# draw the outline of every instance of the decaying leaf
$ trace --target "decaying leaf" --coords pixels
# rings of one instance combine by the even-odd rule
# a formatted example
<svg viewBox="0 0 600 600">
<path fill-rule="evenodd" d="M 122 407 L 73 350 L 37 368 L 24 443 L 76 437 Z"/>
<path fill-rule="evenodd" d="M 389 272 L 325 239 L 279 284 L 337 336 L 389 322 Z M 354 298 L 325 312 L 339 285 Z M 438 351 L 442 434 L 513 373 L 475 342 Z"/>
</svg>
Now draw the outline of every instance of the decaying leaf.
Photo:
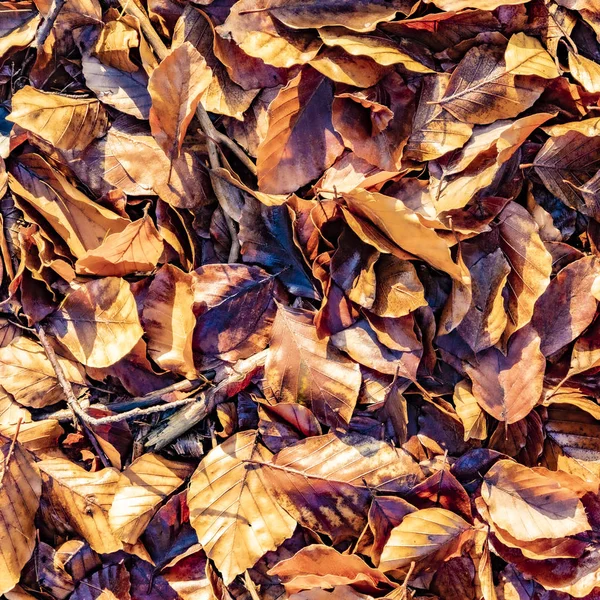
<svg viewBox="0 0 600 600">
<path fill-rule="evenodd" d="M 42 92 L 31 87 L 26 86 L 13 97 L 13 110 L 10 115 L 9 119 L 29 131 L 37 135 L 57 148 L 67 150 L 81 150 L 88 146 L 94 139 L 102 136 L 106 131 L 108 124 L 108 118 L 106 112 L 98 100 L 83 97 L 79 99 L 75 99 L 57 94 Z"/>
<path fill-rule="evenodd" d="M 596 0 L 118 0 L 0 0 L 0 561 L 0 596 L 9 600 L 281 600 L 534 600 L 595 599 L 600 588 L 600 312 L 600 2 Z"/>
<path fill-rule="evenodd" d="M 178 157 L 189 124 L 202 94 L 211 81 L 211 74 L 200 54 L 188 41 L 173 50 L 153 72 L 148 84 L 148 88 L 152 102 L 149 117 L 152 133 L 159 145 L 171 159 Z"/>
<path fill-rule="evenodd" d="M 540 338 L 531 327 L 520 330 L 512 336 L 505 356 L 497 347 L 490 348 L 480 353 L 476 364 L 465 364 L 464 368 L 473 383 L 473 394 L 482 408 L 497 419 L 510 425 L 525 417 L 541 398 L 545 360 L 540 348 Z"/>
<path fill-rule="evenodd" d="M 110 366 L 129 353 L 143 334 L 137 313 L 136 303 L 128 283 L 120 278 L 109 277 L 84 283 L 70 292 L 57 310 L 49 318 L 53 334 L 84 365 L 100 368 Z"/>
<path fill-rule="evenodd" d="M 333 97 L 333 87 L 330 81 L 311 67 L 306 67 L 280 91 L 269 107 L 269 123 L 266 136 L 257 149 L 257 166 L 260 190 L 270 193 L 285 193 L 290 192 L 318 177 L 344 150 L 338 134 L 332 128 L 330 107 Z M 312 152 L 304 154 L 300 149 L 308 142 Z"/>
<path fill-rule="evenodd" d="M 39 470 L 29 454 L 16 442 L 0 434 L 0 451 L 3 463 L 0 473 L 0 528 L 1 536 L 4 541 L 0 550 L 0 591 L 4 593 L 9 592 L 19 581 L 22 569 L 30 557 L 36 544 L 34 518 L 39 505 L 42 488 Z"/>
<path fill-rule="evenodd" d="M 500 460 L 486 474 L 482 489 L 482 497 L 487 505 L 494 522 L 516 538 L 523 541 L 531 541 L 541 538 L 558 538 L 583 532 L 590 528 L 583 505 L 575 493 L 551 478 L 537 473 L 528 468 L 508 460 Z"/>
<path fill-rule="evenodd" d="M 318 419 L 326 425 L 338 426 L 348 422 L 353 412 L 361 382 L 361 374 L 358 366 L 337 350 L 325 339 L 318 338 L 313 315 L 306 311 L 290 309 L 279 306 L 275 320 L 265 372 L 270 394 L 278 401 L 306 403 Z"/>
<path fill-rule="evenodd" d="M 277 548 L 282 542 L 293 534 L 296 522 L 276 502 L 266 485 L 263 473 L 257 462 L 270 460 L 271 453 L 259 443 L 255 432 L 247 431 L 236 434 L 206 456 L 192 476 L 188 499 L 190 511 L 190 520 L 208 557 L 212 559 L 223 575 L 225 584 L 229 584 L 238 574 L 253 566 L 264 553 Z"/>
</svg>

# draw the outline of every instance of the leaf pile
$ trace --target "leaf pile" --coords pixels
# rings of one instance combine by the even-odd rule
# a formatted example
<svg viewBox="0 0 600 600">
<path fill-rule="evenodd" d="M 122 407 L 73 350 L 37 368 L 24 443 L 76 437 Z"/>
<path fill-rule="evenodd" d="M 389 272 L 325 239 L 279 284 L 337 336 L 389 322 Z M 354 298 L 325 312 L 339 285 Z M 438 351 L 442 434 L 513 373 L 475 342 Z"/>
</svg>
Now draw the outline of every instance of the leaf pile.
<svg viewBox="0 0 600 600">
<path fill-rule="evenodd" d="M 0 0 L 0 595 L 8 600 L 280 600 L 555 600 L 600 598 L 600 6 L 591 0 L 133 0 Z"/>
</svg>

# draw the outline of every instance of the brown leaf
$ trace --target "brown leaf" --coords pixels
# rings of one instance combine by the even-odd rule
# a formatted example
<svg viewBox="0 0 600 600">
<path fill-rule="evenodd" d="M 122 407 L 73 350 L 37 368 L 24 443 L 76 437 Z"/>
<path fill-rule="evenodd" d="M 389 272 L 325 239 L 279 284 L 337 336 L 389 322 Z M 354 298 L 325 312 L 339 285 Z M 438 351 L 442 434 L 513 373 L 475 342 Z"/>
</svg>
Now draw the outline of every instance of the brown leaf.
<svg viewBox="0 0 600 600">
<path fill-rule="evenodd" d="M 180 487 L 186 478 L 192 471 L 191 465 L 168 460 L 151 453 L 146 453 L 137 459 L 128 467 L 123 472 L 115 492 L 115 496 L 108 515 L 110 527 L 118 539 L 129 544 L 134 544 L 146 528 L 159 505 L 167 496 Z"/>
<path fill-rule="evenodd" d="M 173 159 L 179 156 L 186 132 L 201 96 L 211 82 L 211 72 L 199 52 L 187 41 L 175 48 L 171 52 L 152 73 L 148 85 L 148 89 L 152 102 L 149 114 L 150 125 L 154 137 L 167 156 Z"/>
<path fill-rule="evenodd" d="M 395 570 L 404 569 L 414 562 L 419 566 L 419 562 L 429 561 L 430 565 L 442 560 L 453 552 L 458 549 L 462 536 L 470 527 L 468 523 L 459 516 L 443 508 L 426 508 L 407 515 L 399 525 L 393 529 L 381 555 L 379 566 L 384 572 Z"/>
<path fill-rule="evenodd" d="M 409 71 L 417 73 L 430 73 L 434 71 L 414 57 L 401 45 L 396 44 L 386 37 L 370 36 L 360 36 L 356 34 L 347 32 L 341 28 L 324 28 L 319 30 L 319 34 L 326 45 L 332 47 L 340 47 L 353 56 L 367 56 L 382 66 L 401 65 Z"/>
<path fill-rule="evenodd" d="M 507 324 L 507 316 L 504 306 L 503 290 L 511 270 L 509 264 L 500 248 L 491 253 L 483 256 L 475 255 L 467 255 L 466 263 L 470 271 L 472 283 L 472 294 L 471 305 L 459 325 L 457 331 L 473 351 L 477 353 L 499 342 Z"/>
<path fill-rule="evenodd" d="M 81 363 L 87 366 L 100 368 L 110 366 L 129 353 L 144 333 L 138 318 L 136 303 L 128 283 L 120 278 L 108 277 L 103 279 L 93 280 L 82 284 L 69 292 L 59 307 L 48 319 L 52 333 Z"/>
<path fill-rule="evenodd" d="M 597 257 L 587 256 L 564 267 L 549 285 L 545 292 L 536 303 L 532 324 L 540 336 L 541 340 L 541 350 L 545 356 L 551 355 L 575 339 L 586 329 L 593 319 L 596 313 L 597 301 L 591 293 L 592 287 L 598 284 L 600 276 L 600 262 Z"/>
<path fill-rule="evenodd" d="M 288 594 L 293 594 L 300 591 L 317 587 L 332 588 L 338 585 L 350 585 L 364 593 L 378 594 L 392 586 L 392 582 L 380 571 L 369 566 L 357 555 L 344 556 L 333 548 L 329 548 L 321 544 L 315 544 L 303 548 L 292 557 L 279 563 L 269 571 L 269 575 L 277 575 L 282 581 Z"/>
<path fill-rule="evenodd" d="M 378 261 L 375 267 L 376 281 L 376 291 L 375 300 L 370 310 L 380 317 L 387 317 L 400 318 L 427 304 L 424 295 L 424 288 L 418 277 L 415 269 L 410 262 L 401 260 L 389 255 L 384 255 Z"/>
<path fill-rule="evenodd" d="M 444 109 L 462 122 L 476 124 L 485 124 L 501 119 L 514 117 L 528 108 L 537 100 L 543 90 L 543 86 L 530 78 L 526 78 L 509 71 L 505 63 L 502 48 L 484 45 L 470 49 L 452 74 L 443 98 L 439 102 Z"/>
<path fill-rule="evenodd" d="M 413 102 L 413 94 L 398 74 L 394 73 L 385 78 L 374 88 L 359 92 L 339 94 L 334 98 L 333 105 L 332 122 L 335 129 L 342 137 L 345 145 L 359 157 L 384 170 L 394 171 L 400 168 L 404 145 L 408 136 Z M 388 106 L 379 103 L 376 99 L 383 94 L 384 89 Z"/>
<path fill-rule="evenodd" d="M 9 184 L 13 192 L 20 198 L 18 204 L 26 214 L 30 211 L 36 211 L 46 220 L 56 235 L 63 239 L 76 258 L 83 256 L 87 251 L 98 247 L 108 233 L 115 233 L 123 230 L 131 222 L 110 210 L 91 200 L 70 182 L 38 154 L 24 154 L 13 164 L 9 178 Z"/>
<path fill-rule="evenodd" d="M 540 239 L 537 226 L 525 209 L 511 201 L 505 208 L 499 217 L 500 223 L 498 229 L 500 246 L 511 268 L 507 281 L 508 301 L 506 308 L 508 319 L 505 336 L 508 337 L 513 333 L 529 323 L 532 317 L 535 303 L 548 286 L 550 274 L 552 270 L 552 257 Z"/>
<path fill-rule="evenodd" d="M 275 501 L 265 481 L 261 468 L 257 468 L 256 461 L 270 461 L 271 453 L 259 444 L 254 431 L 245 431 L 235 435 L 209 453 L 200 464 L 191 479 L 188 500 L 190 520 L 207 555 L 216 564 L 227 586 L 240 573 L 253 566 L 264 553 L 276 549 L 282 542 L 293 534 L 296 523 Z"/>
<path fill-rule="evenodd" d="M 523 541 L 531 541 L 541 538 L 555 539 L 583 532 L 590 528 L 582 503 L 576 494 L 549 477 L 543 476 L 528 468 L 508 460 L 501 460 L 494 465 L 485 476 L 481 492 L 494 523 L 503 528 L 514 537 Z"/>
<path fill-rule="evenodd" d="M 196 322 L 193 311 L 195 277 L 182 271 L 169 263 L 161 268 L 150 285 L 145 299 L 141 320 L 148 339 L 148 351 L 153 360 L 162 368 L 181 374 L 190 379 L 196 378 L 192 346 L 193 333 Z"/>
<path fill-rule="evenodd" d="M 384 374 L 395 375 L 411 380 L 415 379 L 422 352 L 422 346 L 415 336 L 413 329 L 414 323 L 411 317 L 400 321 L 372 316 L 367 320 L 362 319 L 346 329 L 332 336 L 331 341 L 334 346 L 348 354 L 352 359 L 369 368 Z"/>
<path fill-rule="evenodd" d="M 411 0 L 394 0 L 387 2 L 380 0 L 361 0 L 350 5 L 342 0 L 328 0 L 322 1 L 312 0 L 299 2 L 298 0 L 269 0 L 265 8 L 280 21 L 289 27 L 296 29 L 309 28 L 318 28 L 338 25 L 354 31 L 365 32 L 374 30 L 379 23 L 393 19 L 397 12 L 402 12 L 405 16 L 411 12 L 412 4 Z"/>
<path fill-rule="evenodd" d="M 469 276 L 452 260 L 448 244 L 431 229 L 424 224 L 418 213 L 411 210 L 402 202 L 392 197 L 377 193 L 371 193 L 364 190 L 356 190 L 350 194 L 343 195 L 350 209 L 373 223 L 392 241 L 401 248 L 416 255 L 436 268 L 446 272 L 453 278 L 468 284 Z"/>
<path fill-rule="evenodd" d="M 511 337 L 505 356 L 496 346 L 477 354 L 477 361 L 472 364 L 465 363 L 464 368 L 473 383 L 473 394 L 482 408 L 495 418 L 509 425 L 525 417 L 541 398 L 545 360 L 540 348 L 540 338 L 532 328 L 528 327 L 520 330 Z"/>
<path fill-rule="evenodd" d="M 194 350 L 209 355 L 218 355 L 225 360 L 234 362 L 239 359 L 248 357 L 265 348 L 269 340 L 271 327 L 276 311 L 273 295 L 275 290 L 275 279 L 260 268 L 242 265 L 221 265 L 215 264 L 202 267 L 196 271 L 197 275 L 194 282 L 194 304 L 193 308 L 196 319 L 193 341 Z"/>
<path fill-rule="evenodd" d="M 0 349 L 0 377 L 2 381 L 2 386 L 18 403 L 35 408 L 41 408 L 58 402 L 63 399 L 63 392 L 56 378 L 56 374 L 41 345 L 21 335 L 9 345 Z M 74 384 L 81 385 L 85 384 L 84 372 L 77 363 L 59 356 L 58 361 L 63 370 L 68 381 Z"/>
<path fill-rule="evenodd" d="M 67 150 L 81 150 L 88 146 L 94 139 L 103 136 L 108 126 L 108 118 L 104 109 L 98 100 L 85 98 L 77 99 L 46 92 L 39 91 L 29 86 L 26 86 L 13 95 L 13 109 L 7 119 L 34 133 L 57 148 Z"/>
<path fill-rule="evenodd" d="M 443 110 L 439 102 L 446 90 L 450 79 L 449 75 L 438 74 L 423 78 L 418 105 L 414 116 L 411 134 L 406 145 L 405 154 L 406 158 L 419 161 L 434 160 L 453 150 L 460 148 L 468 141 L 471 135 L 472 125 L 460 122 L 448 112 Z"/>
<path fill-rule="evenodd" d="M 229 116 L 239 120 L 244 120 L 243 114 L 249 107 L 259 90 L 255 89 L 246 90 L 231 80 L 224 65 L 216 58 L 213 44 L 217 44 L 220 38 L 214 34 L 214 28 L 208 18 L 191 5 L 188 5 L 177 22 L 173 35 L 172 47 L 176 48 L 188 41 L 193 45 L 206 63 L 206 68 L 211 74 L 211 81 L 200 95 L 200 101 L 206 110 L 210 112 Z"/>
<path fill-rule="evenodd" d="M 266 136 L 257 149 L 257 165 L 259 186 L 262 191 L 275 194 L 291 192 L 321 175 L 343 151 L 343 146 L 331 122 L 331 104 L 333 100 L 333 84 L 312 67 L 306 67 L 280 91 L 269 107 L 269 125 Z M 311 153 L 306 153 L 303 149 L 308 142 L 311 147 Z"/>
<path fill-rule="evenodd" d="M 124 71 L 109 65 L 104 64 L 94 57 L 83 55 L 82 60 L 82 66 L 86 84 L 105 103 L 124 113 L 140 119 L 148 119 L 152 102 L 152 99 L 148 91 L 148 77 L 143 70 Z"/>
<path fill-rule="evenodd" d="M 511 36 L 505 53 L 506 71 L 516 75 L 534 75 L 548 79 L 559 77 L 560 73 L 553 59 L 538 40 L 521 32 Z"/>
<path fill-rule="evenodd" d="M 31 556 L 36 544 L 36 529 L 34 520 L 40 501 L 42 486 L 39 470 L 34 461 L 18 442 L 0 434 L 0 452 L 3 464 L 0 474 L 0 533 L 4 543 L 0 549 L 0 592 L 4 594 L 12 589 L 18 582 L 23 568 Z"/>
<path fill-rule="evenodd" d="M 354 56 L 345 52 L 341 47 L 331 47 L 323 50 L 314 58 L 309 63 L 311 66 L 330 79 L 336 82 L 363 88 L 367 88 L 376 85 L 381 78 L 382 79 L 389 69 L 380 65 L 369 57 L 361 56 Z"/>
<path fill-rule="evenodd" d="M 269 484 L 270 493 L 275 495 L 279 504 L 304 526 L 328 535 L 336 541 L 358 536 L 366 523 L 367 508 L 372 491 L 393 493 L 406 491 L 422 478 L 421 469 L 406 452 L 370 437 L 352 433 L 339 435 L 331 433 L 309 438 L 282 450 L 269 462 L 262 465 Z"/>
<path fill-rule="evenodd" d="M 231 39 L 248 55 L 262 60 L 269 65 L 279 68 L 287 68 L 297 65 L 302 65 L 314 58 L 322 45 L 312 32 L 305 32 L 288 29 L 284 26 L 266 10 L 268 0 L 241 0 L 232 7 L 224 23 L 216 28 L 216 32 L 225 39 Z"/>
<path fill-rule="evenodd" d="M 68 525 L 69 529 L 86 539 L 92 548 L 99 553 L 118 551 L 123 545 L 113 534 L 108 521 L 108 514 L 120 477 L 115 469 L 107 469 L 94 473 L 90 473 L 69 460 L 56 458 L 40 461 L 38 465 L 42 473 L 44 487 L 43 494 L 63 523 Z"/>
<path fill-rule="evenodd" d="M 76 272 L 84 274 L 92 274 L 106 276 L 123 276 L 138 272 L 146 272 L 154 269 L 164 249 L 163 241 L 152 220 L 148 215 L 136 221 L 127 225 L 123 231 L 108 235 L 98 247 L 89 251 L 76 262 Z"/>
<path fill-rule="evenodd" d="M 333 427 L 343 426 L 349 422 L 356 403 L 361 382 L 361 376 L 359 366 L 337 350 L 325 339 L 319 339 L 313 321 L 313 315 L 307 311 L 284 307 L 280 305 L 273 325 L 271 341 L 265 369 L 265 377 L 269 394 L 279 402 L 298 402 L 307 404 L 320 422 Z"/>
<path fill-rule="evenodd" d="M 483 440 L 487 438 L 487 427 L 485 414 L 477 401 L 477 398 L 473 395 L 471 387 L 465 379 L 457 384 L 454 390 L 453 399 L 456 411 L 464 427 L 464 440 L 477 439 Z"/>
<path fill-rule="evenodd" d="M 598 216 L 598 208 L 595 202 L 589 206 L 583 200 L 578 188 L 587 182 L 595 175 L 600 157 L 600 145 L 598 136 L 589 137 L 576 130 L 570 130 L 563 134 L 549 138 L 536 156 L 533 165 L 535 170 L 548 190 L 559 198 L 569 206 L 592 216 Z"/>
</svg>

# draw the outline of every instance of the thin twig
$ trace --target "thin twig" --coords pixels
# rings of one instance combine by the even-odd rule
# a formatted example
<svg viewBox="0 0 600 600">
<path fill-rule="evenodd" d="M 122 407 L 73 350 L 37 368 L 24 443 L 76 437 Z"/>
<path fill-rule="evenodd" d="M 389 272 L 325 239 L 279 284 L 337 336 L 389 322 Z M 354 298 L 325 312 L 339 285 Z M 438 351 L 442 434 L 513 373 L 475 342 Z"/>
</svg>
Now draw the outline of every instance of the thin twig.
<svg viewBox="0 0 600 600">
<path fill-rule="evenodd" d="M 39 339 L 48 359 L 52 366 L 58 381 L 64 393 L 67 403 L 78 420 L 104 466 L 111 466 L 111 464 L 98 442 L 93 432 L 90 430 L 89 425 L 93 425 L 92 419 L 81 406 L 73 391 L 72 386 L 66 377 L 62 366 L 59 362 L 53 347 L 49 341 L 43 328 L 38 322 L 34 326 Z"/>
<path fill-rule="evenodd" d="M 120 414 L 97 418 L 88 414 L 81 406 L 73 391 L 71 384 L 67 379 L 61 366 L 54 350 L 48 339 L 42 326 L 37 323 L 35 328 L 41 343 L 52 366 L 56 374 L 59 383 L 64 393 L 67 403 L 72 411 L 84 425 L 91 426 L 97 426 L 124 421 L 133 418 L 166 411 L 175 408 L 197 401 L 200 397 L 193 397 L 169 403 L 165 405 L 155 406 L 147 408 L 138 408 Z"/>
<path fill-rule="evenodd" d="M 51 7 L 43 23 L 39 28 L 36 34 L 36 46 L 39 52 L 40 51 L 49 35 L 59 14 L 66 2 L 66 0 L 53 0 Z"/>
<path fill-rule="evenodd" d="M 3 462 L 3 466 L 2 479 L 0 479 L 0 483 L 1 485 L 4 475 L 8 468 L 11 459 L 14 452 L 14 450 L 19 433 L 22 422 L 22 417 L 20 417 L 17 423 L 15 432 L 13 436 L 9 450 Z"/>
</svg>

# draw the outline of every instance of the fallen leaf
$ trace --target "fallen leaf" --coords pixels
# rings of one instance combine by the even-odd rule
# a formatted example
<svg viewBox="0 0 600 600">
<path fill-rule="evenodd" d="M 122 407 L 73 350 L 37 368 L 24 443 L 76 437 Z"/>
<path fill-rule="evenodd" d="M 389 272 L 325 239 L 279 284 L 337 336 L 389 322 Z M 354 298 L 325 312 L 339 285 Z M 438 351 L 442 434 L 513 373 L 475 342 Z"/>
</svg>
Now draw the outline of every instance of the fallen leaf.
<svg viewBox="0 0 600 600">
<path fill-rule="evenodd" d="M 2 537 L 6 542 L 0 551 L 0 592 L 7 593 L 18 583 L 23 568 L 33 553 L 36 543 L 36 527 L 34 521 L 40 501 L 42 486 L 39 470 L 35 463 L 19 443 L 0 434 L 0 452 L 2 456 L 3 466 L 0 475 L 0 515 L 2 524 L 0 530 Z"/>
<path fill-rule="evenodd" d="M 271 327 L 276 311 L 274 297 L 275 279 L 260 268 L 242 265 L 206 265 L 198 270 L 194 283 L 194 303 L 193 308 L 196 319 L 193 341 L 194 350 L 210 355 L 217 355 L 232 361 L 248 357 L 265 348 L 269 340 Z M 243 313 L 244 320 L 239 319 Z"/>
<path fill-rule="evenodd" d="M 141 321 L 148 339 L 148 353 L 161 368 L 177 372 L 192 380 L 196 377 L 192 347 L 194 330 L 196 323 L 193 311 L 195 279 L 193 275 L 184 272 L 172 265 L 164 265 L 158 272 L 149 287 L 144 303 Z"/>
<path fill-rule="evenodd" d="M 63 399 L 63 392 L 57 379 L 56 374 L 41 345 L 21 335 L 9 345 L 0 349 L 0 376 L 2 380 L 2 386 L 16 401 L 25 406 L 40 408 L 57 403 Z M 77 385 L 85 385 L 84 373 L 77 363 L 59 356 L 58 361 L 63 370 L 68 381 Z"/>
<path fill-rule="evenodd" d="M 229 584 L 236 576 L 254 565 L 264 553 L 277 548 L 282 542 L 293 534 L 296 524 L 293 518 L 279 506 L 266 486 L 262 469 L 256 465 L 256 461 L 270 461 L 271 453 L 257 442 L 256 432 L 246 431 L 233 436 L 206 456 L 192 476 L 188 493 L 188 503 L 190 511 L 190 520 L 207 555 L 215 564 L 223 576 L 225 585 Z"/>
<path fill-rule="evenodd" d="M 277 194 L 288 193 L 318 177 L 324 169 L 328 168 L 344 150 L 338 134 L 334 131 L 331 119 L 331 104 L 333 100 L 333 87 L 330 81 L 310 67 L 306 67 L 284 87 L 270 105 L 268 110 L 269 122 L 266 136 L 257 149 L 257 169 L 260 189 L 265 192 Z M 301 150 L 307 142 L 311 144 L 311 151 L 308 155 Z"/>
<path fill-rule="evenodd" d="M 541 350 L 545 356 L 551 355 L 576 338 L 586 329 L 593 319 L 596 313 L 597 301 L 590 292 L 600 276 L 600 263 L 595 256 L 587 256 L 566 266 L 550 283 L 545 292 L 536 303 L 532 324 L 540 336 L 541 340 Z"/>
<path fill-rule="evenodd" d="M 52 333 L 83 365 L 100 368 L 110 366 L 129 353 L 144 333 L 139 321 L 135 300 L 127 282 L 120 278 L 108 277 L 103 279 L 93 280 L 82 284 L 69 292 L 57 310 L 49 316 L 48 320 Z"/>
<path fill-rule="evenodd" d="M 281 579 L 289 595 L 300 591 L 317 587 L 333 588 L 339 585 L 355 585 L 364 593 L 377 594 L 388 587 L 392 587 L 392 583 L 382 572 L 369 566 L 357 555 L 344 556 L 332 548 L 319 544 L 307 546 L 290 558 L 280 562 L 268 572 L 275 575 Z"/>
<path fill-rule="evenodd" d="M 413 562 L 418 564 L 426 558 L 434 565 L 436 560 L 441 560 L 459 548 L 461 537 L 470 527 L 468 523 L 459 516 L 443 508 L 426 508 L 407 515 L 400 524 L 391 531 L 390 537 L 382 551 L 379 567 L 384 572 L 406 568 Z"/>
<path fill-rule="evenodd" d="M 540 348 L 540 339 L 535 330 L 530 327 L 519 330 L 510 338 L 506 356 L 495 346 L 478 354 L 476 363 L 471 364 L 465 363 L 464 367 L 473 384 L 473 394 L 482 408 L 495 418 L 510 425 L 525 417 L 541 398 L 545 365 L 545 360 Z"/>
<path fill-rule="evenodd" d="M 38 467 L 42 473 L 43 485 L 43 494 L 62 521 L 74 532 L 86 539 L 93 550 L 100 553 L 113 552 L 122 548 L 122 544 L 113 534 L 108 521 L 108 514 L 120 477 L 117 471 L 109 468 L 95 473 L 91 473 L 70 461 L 62 458 L 52 458 L 39 462 Z"/>
<path fill-rule="evenodd" d="M 327 339 L 318 339 L 312 313 L 306 311 L 279 306 L 273 327 L 269 351 L 265 368 L 265 376 L 269 394 L 279 402 L 295 402 L 306 403 L 318 419 L 323 423 L 334 427 L 341 426 L 348 423 L 355 406 L 361 382 L 361 374 L 358 366 L 332 346 Z"/>
<path fill-rule="evenodd" d="M 387 493 L 404 492 L 422 479 L 422 471 L 408 453 L 373 438 L 355 433 L 345 434 L 329 434 L 308 438 L 284 449 L 263 465 L 270 492 L 281 506 L 303 525 L 315 531 L 324 533 L 338 541 L 357 536 L 366 524 L 367 509 L 372 491 Z"/>
<path fill-rule="evenodd" d="M 501 49 L 495 46 L 479 46 L 469 50 L 452 74 L 444 95 L 438 103 L 448 112 L 461 121 L 473 124 L 487 124 L 499 119 L 515 117 L 528 108 L 537 100 L 544 87 L 530 79 L 519 79 L 520 75 L 511 72 L 505 64 L 504 55 Z"/>
<path fill-rule="evenodd" d="M 82 150 L 86 147 L 95 139 L 104 135 L 108 126 L 108 115 L 98 100 L 86 98 L 77 99 L 52 93 L 39 91 L 29 86 L 25 86 L 13 96 L 13 109 L 7 119 L 34 133 L 57 148 L 67 150 Z"/>
<path fill-rule="evenodd" d="M 148 89 L 152 102 L 149 114 L 149 118 L 152 134 L 163 151 L 172 159 L 179 157 L 185 135 L 201 96 L 211 81 L 211 73 L 201 55 L 189 42 L 185 42 L 180 46 L 176 47 L 153 72 L 148 83 Z"/>
<path fill-rule="evenodd" d="M 548 477 L 539 474 L 528 468 L 508 460 L 500 460 L 488 471 L 484 479 L 481 493 L 494 522 L 516 538 L 523 541 L 533 541 L 540 538 L 555 539 L 583 532 L 590 528 L 583 505 L 575 493 Z M 514 516 L 518 514 L 527 515 L 527 519 Z"/>
<path fill-rule="evenodd" d="M 117 538 L 129 544 L 134 544 L 149 524 L 155 511 L 159 505 L 167 496 L 180 487 L 192 470 L 191 466 L 166 459 L 152 453 L 148 453 L 141 456 L 122 472 L 108 516 L 110 526 Z"/>
<path fill-rule="evenodd" d="M 123 276 L 138 272 L 143 273 L 154 269 L 164 249 L 163 241 L 149 215 L 127 225 L 123 231 L 108 235 L 98 247 L 89 251 L 76 262 L 76 270 L 80 273 L 107 276 Z"/>
</svg>

